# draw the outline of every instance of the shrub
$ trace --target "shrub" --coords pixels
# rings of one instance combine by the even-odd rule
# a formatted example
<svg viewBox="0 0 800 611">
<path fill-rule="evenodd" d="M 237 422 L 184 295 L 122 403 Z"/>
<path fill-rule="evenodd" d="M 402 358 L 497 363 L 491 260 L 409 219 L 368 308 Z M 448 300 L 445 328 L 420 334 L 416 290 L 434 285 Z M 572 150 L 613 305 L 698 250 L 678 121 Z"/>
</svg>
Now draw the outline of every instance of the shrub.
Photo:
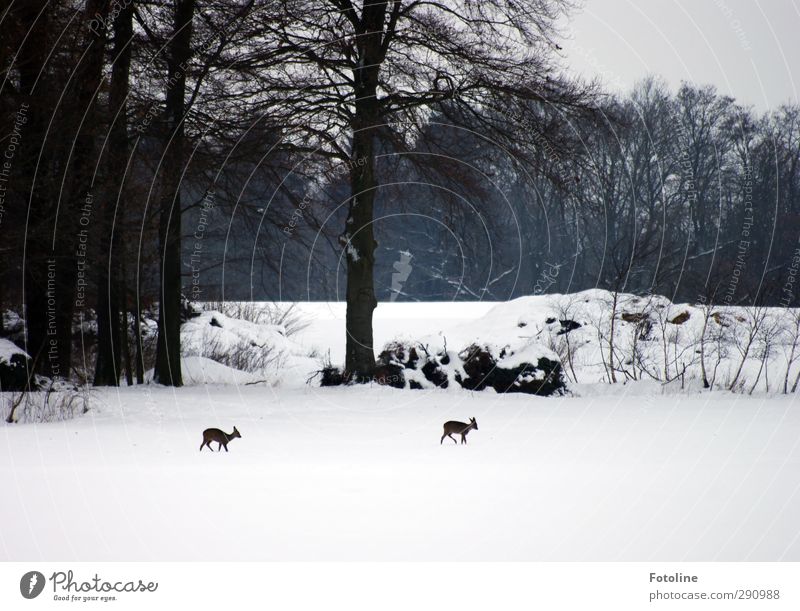
<svg viewBox="0 0 800 611">
<path fill-rule="evenodd" d="M 524 362 L 512 367 L 503 367 L 494 356 L 490 348 L 473 344 L 458 355 L 464 361 L 463 368 L 468 377 L 457 380 L 462 386 L 471 390 L 481 390 L 490 387 L 499 393 L 519 392 L 547 396 L 563 390 L 565 385 L 562 367 L 558 361 L 540 357 L 536 364 Z M 503 349 L 499 355 L 501 360 L 507 355 Z"/>
</svg>

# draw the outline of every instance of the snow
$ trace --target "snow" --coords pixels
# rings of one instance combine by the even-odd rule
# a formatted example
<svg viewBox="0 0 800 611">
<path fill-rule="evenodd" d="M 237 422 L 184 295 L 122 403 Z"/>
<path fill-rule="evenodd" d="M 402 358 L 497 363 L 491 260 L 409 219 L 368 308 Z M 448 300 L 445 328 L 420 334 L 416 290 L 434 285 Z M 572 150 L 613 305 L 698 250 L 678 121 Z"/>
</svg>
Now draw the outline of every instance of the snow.
<svg viewBox="0 0 800 611">
<path fill-rule="evenodd" d="M 472 321 L 487 313 L 497 302 L 438 302 L 432 303 L 380 302 L 374 313 L 373 320 L 374 345 L 380 347 L 393 340 L 400 339 L 415 341 L 464 321 Z M 345 356 L 345 320 L 346 306 L 344 302 L 303 302 L 299 307 L 301 312 L 311 320 L 311 325 L 305 330 L 291 339 L 299 344 L 307 353 L 313 351 L 324 356 L 330 351 L 331 361 L 335 363 L 343 363 Z"/>
<path fill-rule="evenodd" d="M 308 351 L 288 337 L 285 329 L 279 325 L 257 323 L 229 317 L 221 312 L 210 310 L 185 322 L 181 330 L 183 362 L 190 364 L 189 377 L 184 376 L 184 384 L 237 384 L 263 382 L 273 385 L 303 386 L 313 372 L 321 367 L 319 360 L 308 356 Z M 216 363 L 213 359 L 225 358 L 227 363 Z"/>
<path fill-rule="evenodd" d="M 0 338 L 0 364 L 6 364 L 11 362 L 11 358 L 16 354 L 19 354 L 28 359 L 28 355 L 23 350 L 19 348 L 12 342 L 4 338 Z"/>
<path fill-rule="evenodd" d="M 257 383 L 261 380 L 256 375 L 229 367 L 205 357 L 195 356 L 188 356 L 181 359 L 182 376 L 184 384 L 191 386 L 200 385 L 240 385 Z M 153 380 L 153 371 L 149 370 L 146 375 L 147 382 Z"/>
<path fill-rule="evenodd" d="M 522 300 L 518 299 L 506 304 L 495 304 L 487 313 L 476 320 L 471 320 L 452 326 L 445 330 L 422 338 L 421 342 L 428 345 L 435 350 L 442 350 L 446 347 L 450 350 L 460 351 L 473 344 L 490 347 L 492 354 L 499 354 L 504 350 L 509 355 L 497 361 L 501 367 L 512 368 L 526 362 L 536 364 L 541 357 L 557 360 L 557 356 L 527 330 L 517 326 L 520 311 L 529 312 L 530 308 Z"/>
<path fill-rule="evenodd" d="M 400 338 L 446 343 L 451 351 L 476 341 L 512 346 L 513 358 L 528 359 L 568 336 L 581 346 L 575 356 L 578 382 L 569 383 L 570 395 L 550 398 L 448 389 L 410 391 L 372 385 L 325 389 L 305 384 L 304 375 L 319 363 L 312 351 L 342 362 L 344 340 L 344 304 L 300 304 L 313 323 L 301 333 L 286 337 L 277 326 L 255 325 L 207 312 L 184 328 L 191 354 L 184 356 L 184 376 L 191 384 L 178 390 L 154 385 L 93 390 L 89 412 L 64 422 L 0 425 L 1 523 L 15 526 L 0 530 L 0 560 L 34 561 L 141 560 L 687 560 L 752 561 L 800 560 L 800 416 L 795 397 L 774 392 L 787 360 L 782 346 L 770 362 L 772 391 L 762 383 L 753 393 L 701 389 L 693 360 L 684 384 L 646 379 L 605 384 L 597 337 L 609 294 L 593 292 L 573 296 L 530 297 L 507 303 L 379 304 L 375 320 L 376 345 Z M 275 346 L 283 361 L 262 384 L 264 371 L 241 372 L 209 359 L 208 342 L 236 347 L 245 339 Z M 689 321 L 671 328 L 679 350 L 690 348 L 700 321 L 701 308 L 625 296 L 622 311 L 631 312 L 655 301 L 673 314 L 690 311 Z M 443 422 L 476 417 L 480 429 L 469 434 L 468 445 L 439 444 Z M 230 433 L 235 425 L 243 436 L 230 442 L 228 453 L 199 452 L 203 429 L 216 426 Z M 565 299 L 578 309 L 573 319 L 585 325 L 566 336 L 557 334 L 561 324 L 545 322 L 564 306 Z M 726 310 L 731 354 L 742 334 L 744 310 Z M 636 325 L 618 320 L 621 346 L 635 335 Z M 747 362 L 746 375 L 753 382 L 757 362 Z M 736 359 L 723 358 L 719 369 L 728 371 Z M 789 311 L 769 311 L 773 324 Z M 658 359 L 659 342 L 653 340 L 652 359 Z"/>
<path fill-rule="evenodd" d="M 630 560 L 800 560 L 797 520 L 800 503 L 800 414 L 791 397 L 737 396 L 728 393 L 631 397 L 621 385 L 617 396 L 547 398 L 447 391 L 404 391 L 381 387 L 281 390 L 261 386 L 177 388 L 150 387 L 102 391 L 104 405 L 75 420 L 55 424 L 6 426 L 0 429 L 0 476 L 6 484 L 0 515 L 3 523 L 16 525 L 0 532 L 0 560 L 244 560 L 265 559 Z M 230 453 L 199 452 L 202 429 L 214 426 L 230 432 L 235 424 L 243 435 L 229 444 Z M 465 446 L 439 443 L 443 421 L 473 417 L 480 423 Z"/>
</svg>

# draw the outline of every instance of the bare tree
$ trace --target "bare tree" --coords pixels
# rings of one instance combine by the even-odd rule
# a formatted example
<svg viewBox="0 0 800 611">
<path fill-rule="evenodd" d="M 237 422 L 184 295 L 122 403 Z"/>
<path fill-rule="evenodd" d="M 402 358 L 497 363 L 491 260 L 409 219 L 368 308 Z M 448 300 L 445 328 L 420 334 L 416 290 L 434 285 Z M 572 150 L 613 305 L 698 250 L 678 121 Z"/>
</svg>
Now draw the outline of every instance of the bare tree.
<svg viewBox="0 0 800 611">
<path fill-rule="evenodd" d="M 166 114 L 168 129 L 166 136 L 161 190 L 159 239 L 161 258 L 161 269 L 157 350 L 154 377 L 156 382 L 172 386 L 182 386 L 180 356 L 181 258 L 181 220 L 182 206 L 181 181 L 186 161 L 185 122 L 186 69 L 191 56 L 192 24 L 196 0 L 176 0 L 173 32 L 168 51 L 168 73 L 166 97 Z"/>
<path fill-rule="evenodd" d="M 728 390 L 734 390 L 739 380 L 745 363 L 755 342 L 761 331 L 767 316 L 767 308 L 753 305 L 744 309 L 744 317 L 735 320 L 744 326 L 743 334 L 734 330 L 733 339 L 741 357 L 735 373 L 728 386 Z"/>
<path fill-rule="evenodd" d="M 706 365 L 706 356 L 707 332 L 711 318 L 712 310 L 713 306 L 704 302 L 699 306 L 703 319 L 703 324 L 699 336 L 697 340 L 699 344 L 701 372 L 702 382 L 704 388 L 710 388 L 710 385 Z"/>
<path fill-rule="evenodd" d="M 615 362 L 616 358 L 615 343 L 615 334 L 620 293 L 616 290 L 611 291 L 609 318 L 609 332 L 607 340 L 608 346 L 608 353 L 609 375 L 611 384 L 617 382 L 615 371 L 616 367 Z"/>
<path fill-rule="evenodd" d="M 275 26 L 268 36 L 282 49 L 291 49 L 295 55 L 280 69 L 259 75 L 281 96 L 269 108 L 310 146 L 310 151 L 339 161 L 349 169 L 350 189 L 345 227 L 340 239 L 347 265 L 346 370 L 353 379 L 370 380 L 375 365 L 371 316 L 377 304 L 374 288 L 375 240 L 373 225 L 374 200 L 380 181 L 376 171 L 377 142 L 386 142 L 397 151 L 415 137 L 422 137 L 427 109 L 437 108 L 453 122 L 465 123 L 514 149 L 547 141 L 541 108 L 554 108 L 564 113 L 586 107 L 586 90 L 559 77 L 553 58 L 557 48 L 555 23 L 570 5 L 563 0 L 459 0 L 447 3 L 412 0 L 330 0 L 312 3 L 305 0 L 281 0 L 277 3 L 290 19 Z M 508 121 L 509 114 L 524 120 Z"/>
<path fill-rule="evenodd" d="M 578 379 L 574 365 L 576 354 L 580 346 L 575 343 L 572 335 L 574 319 L 579 315 L 578 299 L 573 295 L 566 295 L 558 299 L 556 306 L 557 310 L 557 317 L 561 324 L 561 328 L 557 335 L 559 339 L 556 343 L 557 352 L 567 364 L 569 368 L 569 372 L 574 382 L 578 384 Z"/>
<path fill-rule="evenodd" d="M 756 377 L 750 389 L 749 394 L 753 393 L 757 386 L 763 372 L 765 379 L 765 390 L 769 393 L 769 363 L 774 345 L 783 331 L 781 327 L 781 321 L 777 320 L 773 317 L 766 317 L 764 322 L 761 327 L 757 337 L 756 348 L 756 357 L 759 361 L 759 369 Z"/>
<path fill-rule="evenodd" d="M 781 329 L 785 340 L 782 345 L 789 347 L 789 353 L 787 358 L 782 390 L 783 394 L 787 394 L 790 372 L 794 364 L 800 357 L 800 351 L 798 351 L 798 342 L 800 342 L 800 309 L 795 308 L 788 312 L 789 316 L 788 323 Z"/>
<path fill-rule="evenodd" d="M 56 370 L 49 366 L 47 354 L 48 346 L 47 291 L 48 255 L 52 256 L 52 249 L 44 248 L 39 254 L 32 248 L 33 243 L 49 244 L 51 207 L 42 175 L 37 172 L 40 163 L 45 168 L 49 167 L 46 157 L 51 152 L 44 147 L 47 125 L 51 110 L 44 80 L 47 74 L 49 27 L 53 12 L 47 1 L 38 0 L 17 4 L 8 20 L 16 17 L 22 34 L 19 38 L 20 44 L 15 56 L 21 102 L 27 106 L 27 136 L 23 144 L 23 154 L 30 159 L 19 168 L 20 200 L 27 207 L 26 233 L 22 242 L 22 277 L 24 316 L 26 324 L 25 350 L 33 358 L 33 369 L 30 373 L 50 374 Z M 32 244 L 30 249 L 25 242 Z"/>
<path fill-rule="evenodd" d="M 97 289 L 97 358 L 94 385 L 118 385 L 121 373 L 123 351 L 126 359 L 129 384 L 132 377 L 130 353 L 127 346 L 128 325 L 122 323 L 121 318 L 127 323 L 127 311 L 124 307 L 125 283 L 125 272 L 121 263 L 124 258 L 121 254 L 119 234 L 122 224 L 115 221 L 124 219 L 125 197 L 125 180 L 127 175 L 130 150 L 128 131 L 128 109 L 129 81 L 132 52 L 134 2 L 130 1 L 121 6 L 113 22 L 112 72 L 108 105 L 111 117 L 111 124 L 107 141 L 109 149 L 107 155 L 109 171 L 108 179 L 113 188 L 108 189 L 98 215 L 100 219 L 100 245 L 97 269 L 98 278 Z"/>
</svg>

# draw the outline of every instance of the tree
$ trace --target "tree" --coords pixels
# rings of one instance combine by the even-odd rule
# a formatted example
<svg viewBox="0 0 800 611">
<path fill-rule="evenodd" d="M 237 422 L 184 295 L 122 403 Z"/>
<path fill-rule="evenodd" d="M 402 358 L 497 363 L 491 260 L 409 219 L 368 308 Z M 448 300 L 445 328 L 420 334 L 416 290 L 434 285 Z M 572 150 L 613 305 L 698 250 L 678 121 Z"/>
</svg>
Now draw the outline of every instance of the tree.
<svg viewBox="0 0 800 611">
<path fill-rule="evenodd" d="M 47 350 L 48 346 L 47 325 L 47 256 L 43 254 L 37 256 L 32 247 L 32 243 L 46 244 L 49 207 L 46 202 L 43 184 L 37 182 L 37 164 L 33 160 L 40 161 L 45 153 L 43 146 L 46 130 L 48 111 L 47 97 L 40 79 L 44 78 L 47 61 L 48 41 L 48 24 L 51 16 L 47 2 L 41 0 L 37 2 L 22 3 L 17 7 L 21 36 L 21 44 L 15 56 L 19 79 L 19 91 L 21 102 L 27 106 L 27 135 L 23 144 L 24 148 L 18 158 L 28 160 L 21 165 L 19 172 L 21 199 L 27 200 L 26 244 L 23 248 L 23 298 L 26 333 L 25 349 L 33 359 L 33 370 L 31 376 L 35 373 L 47 374 L 53 371 L 48 367 Z"/>
<path fill-rule="evenodd" d="M 127 100 L 129 93 L 129 78 L 132 52 L 134 3 L 130 1 L 122 6 L 114 19 L 113 30 L 112 72 L 109 96 L 109 107 L 111 124 L 107 140 L 109 148 L 108 152 L 109 182 L 115 187 L 108 190 L 99 212 L 100 236 L 101 244 L 98 261 L 97 307 L 98 346 L 94 385 L 118 385 L 121 372 L 121 347 L 127 336 L 127 324 L 120 324 L 121 316 L 127 321 L 127 312 L 124 306 L 125 288 L 125 275 L 119 250 L 119 236 L 121 223 L 115 222 L 123 219 L 125 196 L 125 179 L 127 174 L 130 149 L 128 134 Z M 131 373 L 129 353 L 126 349 L 129 377 Z"/>
<path fill-rule="evenodd" d="M 376 172 L 376 141 L 394 143 L 397 148 L 420 134 L 429 110 L 441 110 L 453 122 L 469 120 L 474 127 L 510 150 L 520 151 L 524 142 L 533 150 L 548 140 L 535 109 L 555 108 L 564 115 L 586 106 L 586 89 L 559 77 L 553 58 L 557 50 L 555 22 L 569 7 L 563 0 L 463 0 L 447 3 L 423 0 L 327 0 L 323 2 L 279 0 L 288 19 L 274 26 L 268 34 L 278 48 L 292 51 L 283 67 L 260 75 L 278 95 L 269 105 L 301 143 L 314 143 L 308 150 L 346 164 L 351 182 L 344 230 L 340 238 L 347 270 L 346 373 L 354 380 L 370 380 L 375 366 L 371 317 L 377 304 L 374 285 L 375 250 L 374 201 L 381 182 Z"/>
<path fill-rule="evenodd" d="M 194 0 L 176 0 L 175 6 L 173 34 L 168 46 L 168 72 L 165 113 L 167 126 L 162 172 L 159 235 L 160 263 L 160 288 L 157 347 L 154 380 L 158 383 L 174 386 L 182 386 L 180 357 L 181 261 L 181 184 L 186 158 L 186 149 L 184 124 L 185 116 L 186 72 L 191 55 L 192 23 L 195 6 Z"/>
</svg>

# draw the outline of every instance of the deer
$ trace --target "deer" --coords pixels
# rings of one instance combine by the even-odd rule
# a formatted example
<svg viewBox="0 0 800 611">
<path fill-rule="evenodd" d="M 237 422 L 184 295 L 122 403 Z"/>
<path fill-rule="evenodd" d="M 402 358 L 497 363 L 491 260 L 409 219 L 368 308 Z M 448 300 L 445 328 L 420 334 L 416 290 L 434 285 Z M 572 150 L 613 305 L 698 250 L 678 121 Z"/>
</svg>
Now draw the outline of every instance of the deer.
<svg viewBox="0 0 800 611">
<path fill-rule="evenodd" d="M 454 443 L 458 444 L 455 438 L 452 437 L 452 433 L 461 434 L 461 444 L 467 444 L 466 437 L 470 430 L 478 430 L 478 426 L 475 418 L 470 418 L 470 423 L 468 424 L 456 421 L 449 421 L 444 424 L 444 433 L 440 441 L 440 445 L 442 444 L 445 437 L 448 437 L 454 441 Z"/>
<path fill-rule="evenodd" d="M 241 438 L 241 435 L 236 427 L 234 426 L 232 434 L 228 434 L 221 430 L 216 428 L 210 428 L 203 431 L 203 441 L 200 447 L 200 452 L 206 445 L 213 452 L 211 445 L 210 445 L 212 441 L 218 442 L 218 452 L 224 447 L 225 451 L 229 451 L 227 445 L 232 439 Z"/>
</svg>

